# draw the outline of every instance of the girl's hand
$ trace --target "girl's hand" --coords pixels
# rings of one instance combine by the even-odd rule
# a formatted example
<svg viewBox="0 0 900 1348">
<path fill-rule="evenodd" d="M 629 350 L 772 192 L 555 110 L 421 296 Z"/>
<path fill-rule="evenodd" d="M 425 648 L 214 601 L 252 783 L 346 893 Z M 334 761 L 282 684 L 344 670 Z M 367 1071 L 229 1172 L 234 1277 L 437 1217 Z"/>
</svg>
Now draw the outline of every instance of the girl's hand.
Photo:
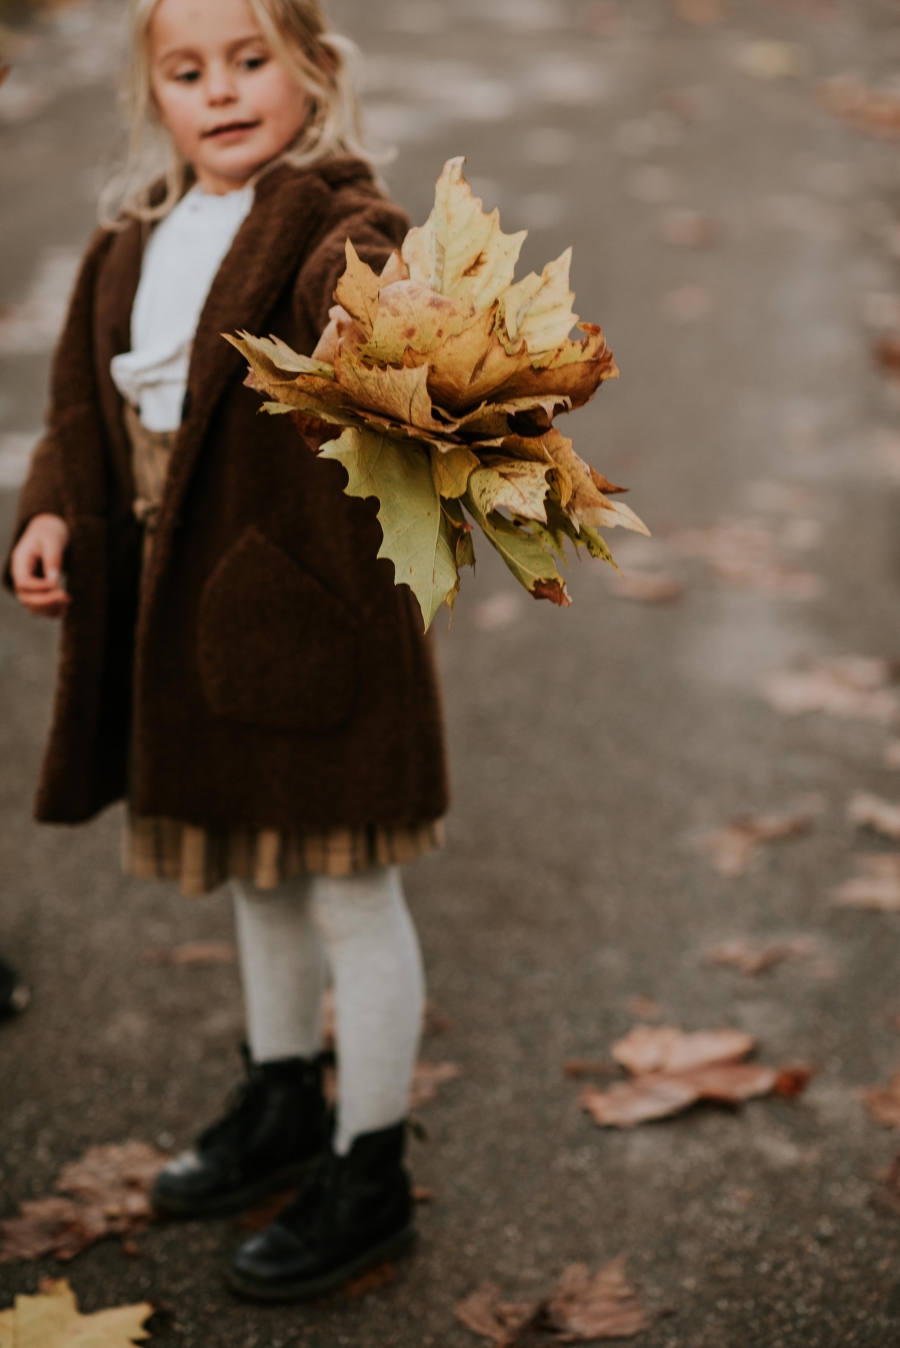
<svg viewBox="0 0 900 1348">
<path fill-rule="evenodd" d="M 72 600 L 60 582 L 64 556 L 70 537 L 67 523 L 55 514 L 41 514 L 33 517 L 15 548 L 11 562 L 12 578 L 17 598 L 31 614 L 58 617 L 66 613 Z"/>
</svg>

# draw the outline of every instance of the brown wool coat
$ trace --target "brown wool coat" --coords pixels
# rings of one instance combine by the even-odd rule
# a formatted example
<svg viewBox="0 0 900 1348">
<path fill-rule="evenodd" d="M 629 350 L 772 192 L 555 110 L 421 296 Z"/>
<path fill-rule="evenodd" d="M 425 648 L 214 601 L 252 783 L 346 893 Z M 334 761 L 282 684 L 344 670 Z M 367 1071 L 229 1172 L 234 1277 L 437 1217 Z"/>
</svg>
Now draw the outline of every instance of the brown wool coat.
<svg viewBox="0 0 900 1348">
<path fill-rule="evenodd" d="M 108 373 L 111 357 L 129 348 L 129 324 L 147 231 L 138 224 L 96 236 L 86 255 L 54 366 L 50 417 L 20 499 L 16 536 L 39 511 L 62 514 L 72 531 L 66 571 L 73 604 L 64 622 L 55 710 L 36 805 L 37 818 L 54 822 L 80 822 L 128 793 L 137 811 L 203 825 L 243 824 L 277 828 L 418 824 L 440 817 L 447 803 L 441 706 L 431 649 L 410 589 L 394 585 L 392 563 L 375 558 L 382 538 L 375 503 L 346 497 L 344 469 L 311 453 L 288 418 L 260 413 L 260 396 L 243 386 L 246 365 L 220 334 L 240 329 L 279 336 L 303 354 L 311 352 L 326 322 L 349 236 L 363 259 L 379 269 L 408 227 L 403 213 L 380 194 L 362 162 L 338 158 L 303 171 L 279 167 L 259 181 L 255 203 L 213 285 L 195 335 L 184 423 L 175 443 L 151 561 L 138 589 L 140 538 L 132 511 L 134 489 L 121 399 Z"/>
</svg>

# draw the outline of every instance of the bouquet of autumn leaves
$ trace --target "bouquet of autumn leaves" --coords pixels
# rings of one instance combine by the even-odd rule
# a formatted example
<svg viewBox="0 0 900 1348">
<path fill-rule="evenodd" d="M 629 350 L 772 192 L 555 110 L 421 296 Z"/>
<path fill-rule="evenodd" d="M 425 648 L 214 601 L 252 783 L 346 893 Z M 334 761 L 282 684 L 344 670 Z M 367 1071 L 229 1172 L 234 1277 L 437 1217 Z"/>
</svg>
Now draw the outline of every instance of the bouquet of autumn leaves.
<svg viewBox="0 0 900 1348">
<path fill-rule="evenodd" d="M 396 583 L 409 585 L 418 600 L 427 629 L 442 604 L 452 605 L 459 588 L 459 567 L 474 564 L 473 524 L 478 527 L 532 596 L 570 604 L 559 563 L 565 564 L 565 540 L 610 563 L 613 559 L 598 529 L 618 526 L 648 532 L 630 508 L 612 498 L 621 491 L 574 453 L 572 443 L 553 426 L 554 416 L 587 403 L 602 382 L 619 374 L 600 327 L 578 323 L 569 286 L 570 249 L 542 271 L 514 283 L 515 266 L 526 232 L 503 235 L 497 210 L 487 216 L 464 179 L 462 158 L 448 161 L 437 184 L 435 207 L 426 225 L 411 230 L 378 277 L 347 242 L 347 268 L 337 286 L 331 320 L 312 357 L 300 356 L 277 338 L 231 337 L 252 368 L 248 383 L 271 400 L 263 405 L 269 413 L 291 413 L 311 447 L 346 468 L 349 496 L 378 498 L 383 541 L 378 555 L 393 561 Z M 576 323 L 583 337 L 569 340 Z"/>
</svg>

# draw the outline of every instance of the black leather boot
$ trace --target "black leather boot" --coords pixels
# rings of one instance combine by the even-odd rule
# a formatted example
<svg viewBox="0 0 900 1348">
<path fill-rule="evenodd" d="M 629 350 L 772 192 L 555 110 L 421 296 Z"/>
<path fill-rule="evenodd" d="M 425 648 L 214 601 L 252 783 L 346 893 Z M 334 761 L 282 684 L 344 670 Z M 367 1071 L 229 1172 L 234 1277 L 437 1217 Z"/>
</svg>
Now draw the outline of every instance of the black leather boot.
<svg viewBox="0 0 900 1348">
<path fill-rule="evenodd" d="M 200 1134 L 193 1149 L 176 1158 L 159 1174 L 151 1195 L 156 1210 L 170 1216 L 194 1217 L 215 1216 L 244 1210 L 271 1193 L 298 1185 L 306 1175 L 311 1161 L 328 1149 L 332 1120 L 322 1089 L 322 1060 L 293 1058 L 256 1064 L 244 1047 L 247 1080 L 237 1089 L 224 1117 Z"/>
<path fill-rule="evenodd" d="M 230 1286 L 243 1295 L 262 1301 L 296 1300 L 323 1295 L 370 1267 L 404 1252 L 414 1240 L 413 1213 L 409 1177 L 402 1163 L 405 1135 L 404 1123 L 357 1137 L 346 1157 L 329 1152 L 321 1158 L 303 1190 L 267 1230 L 248 1239 L 238 1250 L 229 1273 Z"/>
</svg>

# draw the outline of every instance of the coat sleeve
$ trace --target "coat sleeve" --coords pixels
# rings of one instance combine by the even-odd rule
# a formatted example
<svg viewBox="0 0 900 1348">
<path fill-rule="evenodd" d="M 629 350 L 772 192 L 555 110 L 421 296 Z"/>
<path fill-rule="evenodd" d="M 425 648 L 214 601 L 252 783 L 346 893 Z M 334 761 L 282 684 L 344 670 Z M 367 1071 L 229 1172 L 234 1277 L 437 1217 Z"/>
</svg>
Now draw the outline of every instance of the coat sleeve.
<svg viewBox="0 0 900 1348">
<path fill-rule="evenodd" d="M 83 260 L 70 303 L 67 318 L 54 355 L 51 377 L 51 392 L 46 431 L 33 451 L 27 476 L 19 497 L 13 534 L 3 574 L 4 584 L 11 588 L 9 565 L 12 550 L 31 519 L 37 514 L 52 513 L 68 520 L 70 508 L 66 498 L 63 445 L 66 425 L 84 413 L 85 404 L 95 404 L 98 398 L 93 360 L 94 343 L 93 322 L 94 295 L 98 269 L 113 236 L 107 231 L 99 231 L 90 244 Z"/>
<path fill-rule="evenodd" d="M 318 239 L 301 267 L 294 292 L 296 304 L 316 333 L 321 333 L 328 324 L 328 313 L 333 304 L 336 285 L 346 266 L 345 244 L 350 238 L 360 258 L 379 273 L 392 252 L 401 246 L 410 223 L 403 210 L 383 196 L 373 184 L 355 184 L 333 194 L 331 206 Z"/>
</svg>

